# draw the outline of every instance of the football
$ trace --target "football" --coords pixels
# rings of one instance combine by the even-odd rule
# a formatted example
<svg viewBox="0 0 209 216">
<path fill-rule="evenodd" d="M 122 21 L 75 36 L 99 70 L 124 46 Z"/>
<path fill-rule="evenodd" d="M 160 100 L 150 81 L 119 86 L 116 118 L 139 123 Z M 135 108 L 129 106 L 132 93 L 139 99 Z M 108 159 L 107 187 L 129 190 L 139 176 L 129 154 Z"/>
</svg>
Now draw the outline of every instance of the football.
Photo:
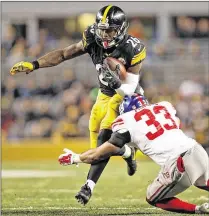
<svg viewBox="0 0 209 216">
<path fill-rule="evenodd" d="M 111 57 L 107 57 L 106 59 L 105 57 L 104 63 L 106 63 L 112 71 L 115 71 L 116 70 L 116 66 L 119 65 L 120 70 L 119 77 L 121 80 L 125 80 L 126 79 L 126 75 L 127 75 L 126 69 L 122 62 L 115 58 Z"/>
</svg>

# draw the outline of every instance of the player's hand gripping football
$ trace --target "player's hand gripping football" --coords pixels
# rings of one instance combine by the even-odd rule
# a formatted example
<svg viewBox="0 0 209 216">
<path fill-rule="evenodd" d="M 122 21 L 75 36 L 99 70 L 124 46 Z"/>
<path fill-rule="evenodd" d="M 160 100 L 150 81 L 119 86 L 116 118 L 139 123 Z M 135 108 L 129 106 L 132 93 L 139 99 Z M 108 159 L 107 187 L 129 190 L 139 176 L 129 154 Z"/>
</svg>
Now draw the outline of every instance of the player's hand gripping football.
<svg viewBox="0 0 209 216">
<path fill-rule="evenodd" d="M 75 164 L 78 164 L 74 162 L 74 159 L 77 154 L 70 150 L 66 148 L 65 148 L 62 150 L 66 153 L 61 154 L 58 159 L 59 163 L 64 166 Z"/>
<path fill-rule="evenodd" d="M 24 73 L 28 74 L 34 70 L 34 66 L 33 63 L 29 62 L 26 62 L 22 61 L 17 63 L 11 68 L 10 73 L 12 75 L 14 75 L 20 72 L 26 72 Z"/>
<path fill-rule="evenodd" d="M 108 65 L 104 63 L 102 67 L 103 79 L 104 81 L 108 82 L 108 84 L 111 88 L 116 89 L 120 87 L 121 85 L 121 81 L 119 77 L 120 69 L 119 65 L 117 65 L 115 71 L 112 71 Z"/>
</svg>

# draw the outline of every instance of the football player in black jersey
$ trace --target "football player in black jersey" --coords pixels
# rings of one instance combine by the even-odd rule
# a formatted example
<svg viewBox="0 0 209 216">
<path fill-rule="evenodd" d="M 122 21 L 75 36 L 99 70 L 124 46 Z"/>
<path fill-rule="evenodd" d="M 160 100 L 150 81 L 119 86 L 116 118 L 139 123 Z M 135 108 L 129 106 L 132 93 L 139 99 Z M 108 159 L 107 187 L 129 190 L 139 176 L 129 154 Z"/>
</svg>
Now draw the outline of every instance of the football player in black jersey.
<svg viewBox="0 0 209 216">
<path fill-rule="evenodd" d="M 135 92 L 143 95 L 143 91 L 139 85 L 139 73 L 142 65 L 142 61 L 146 58 L 146 48 L 140 41 L 140 40 L 127 34 L 128 24 L 125 13 L 117 6 L 108 5 L 99 10 L 96 16 L 96 22 L 84 31 L 82 40 L 65 48 L 52 51 L 32 62 L 27 62 L 23 61 L 15 64 L 9 72 L 13 75 L 20 72 L 30 73 L 33 71 L 42 68 L 55 66 L 65 61 L 87 53 L 89 54 L 96 68 L 98 76 L 100 88 L 96 101 L 92 109 L 89 124 L 91 149 L 101 145 L 111 137 L 111 124 L 118 114 L 118 108 L 123 99 L 123 95 L 130 95 Z M 91 166 L 88 174 L 87 181 L 75 197 L 81 203 L 86 204 L 92 195 L 93 189 L 105 167 L 109 160 L 107 159 Z M 116 74 L 104 65 L 103 60 L 109 56 L 119 59 L 124 65 L 127 71 L 127 77 L 123 83 Z M 132 175 L 136 172 L 135 150 L 125 145 L 125 146 L 118 154 L 124 158 L 128 166 L 128 174 Z"/>
</svg>

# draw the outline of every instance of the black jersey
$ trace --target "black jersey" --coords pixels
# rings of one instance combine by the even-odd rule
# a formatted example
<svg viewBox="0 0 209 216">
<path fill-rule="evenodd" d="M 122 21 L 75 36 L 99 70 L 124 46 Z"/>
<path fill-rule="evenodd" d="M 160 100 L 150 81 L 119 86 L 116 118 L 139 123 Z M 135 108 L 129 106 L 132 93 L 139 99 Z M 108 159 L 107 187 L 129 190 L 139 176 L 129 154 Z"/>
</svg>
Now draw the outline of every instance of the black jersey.
<svg viewBox="0 0 209 216">
<path fill-rule="evenodd" d="M 140 42 L 140 40 L 127 34 L 119 45 L 111 48 L 105 49 L 101 47 L 96 43 L 95 38 L 94 25 L 90 26 L 84 31 L 82 40 L 84 48 L 90 56 L 95 66 L 100 65 L 102 65 L 105 58 L 109 56 L 117 59 L 122 58 L 124 61 L 126 70 L 130 67 L 132 67 L 140 63 L 145 59 L 146 55 L 146 49 L 144 45 Z M 98 73 L 99 85 L 102 93 L 103 93 L 109 96 L 113 96 L 116 93 L 115 90 L 109 87 L 107 81 L 106 83 L 103 79 L 102 73 Z"/>
</svg>

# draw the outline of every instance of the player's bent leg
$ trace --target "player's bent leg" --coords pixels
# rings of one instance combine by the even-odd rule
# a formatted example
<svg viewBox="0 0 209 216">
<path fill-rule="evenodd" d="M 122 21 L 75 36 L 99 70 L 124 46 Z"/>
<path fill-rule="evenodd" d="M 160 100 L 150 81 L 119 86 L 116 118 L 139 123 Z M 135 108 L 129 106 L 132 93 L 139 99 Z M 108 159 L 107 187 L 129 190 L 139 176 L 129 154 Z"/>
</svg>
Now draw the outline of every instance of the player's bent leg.
<svg viewBox="0 0 209 216">
<path fill-rule="evenodd" d="M 123 99 L 123 97 L 118 94 L 115 94 L 111 99 L 108 104 L 108 108 L 107 113 L 101 123 L 101 129 L 106 128 L 111 128 L 111 125 L 112 123 L 118 115 L 119 114 L 118 112 L 119 106 Z M 121 156 L 126 161 L 127 165 L 127 171 L 130 176 L 134 175 L 137 169 L 136 156 L 136 150 L 135 148 L 131 148 L 127 146 L 125 147 L 127 148 L 122 148 L 118 154 L 116 155 Z M 130 151 L 130 154 L 127 155 L 127 151 Z"/>
<path fill-rule="evenodd" d="M 75 197 L 78 201 L 79 202 L 84 205 L 87 204 L 90 199 L 92 195 L 93 190 L 95 186 L 95 185 L 100 177 L 110 158 L 107 158 L 107 159 L 100 162 L 96 164 L 91 165 L 91 167 L 89 171 L 86 184 L 84 184 L 81 188 L 81 190 L 77 193 Z M 105 141 L 103 140 L 109 139 L 112 133 L 112 131 L 107 129 L 102 129 L 98 137 L 98 146 L 103 144 Z"/>
<path fill-rule="evenodd" d="M 91 165 L 88 175 L 86 184 L 82 186 L 80 191 L 76 194 L 75 198 L 82 204 L 87 204 L 91 197 L 94 187 L 102 173 L 107 164 L 109 160 L 109 158 L 106 159 L 96 164 Z M 102 145 L 105 142 L 109 139 L 112 133 L 112 131 L 107 129 L 102 129 L 98 137 L 98 146 Z"/>
<path fill-rule="evenodd" d="M 76 196 L 75 196 L 79 203 L 86 205 L 90 199 L 92 195 L 93 190 L 103 171 L 107 164 L 109 160 L 109 158 L 106 158 L 108 159 L 99 162 L 99 163 L 91 165 L 88 175 L 86 184 L 81 187 L 81 189 Z M 99 134 L 97 146 L 99 146 L 103 144 L 105 142 L 111 137 L 112 131 L 108 129 L 102 129 Z M 126 149 L 124 148 L 126 150 L 122 150 L 118 153 L 121 154 L 127 154 L 128 156 Z M 131 155 L 131 150 L 130 153 L 129 155 Z M 127 148 L 129 148 L 128 146 Z"/>
<path fill-rule="evenodd" d="M 89 180 L 89 179 L 93 181 L 95 183 L 97 183 L 98 180 L 105 167 L 109 160 L 109 158 L 107 159 L 102 161 L 96 164 L 91 165 L 91 167 L 89 171 L 87 179 Z M 105 142 L 111 137 L 112 131 L 108 129 L 104 129 L 100 131 L 98 138 L 97 146 L 99 146 L 103 144 Z"/>
<path fill-rule="evenodd" d="M 98 133 L 100 128 L 100 124 L 102 120 L 106 114 L 107 113 L 108 103 L 111 98 L 110 96 L 105 95 L 99 91 L 96 102 L 95 103 L 91 111 L 90 119 L 89 122 L 90 138 L 91 144 L 91 148 L 96 148 L 98 143 L 99 145 L 105 140 L 102 140 L 102 136 L 106 137 L 106 135 L 109 140 L 108 136 L 109 137 L 108 133 L 110 133 L 108 129 L 107 134 L 103 133 L 98 136 Z M 99 172 L 103 172 L 102 171 L 95 170 L 91 165 L 88 176 L 87 181 L 81 188 L 79 192 L 77 193 L 75 197 L 78 201 L 79 202 L 83 204 L 87 204 L 92 194 L 92 192 L 97 181 L 100 175 Z M 102 170 L 105 168 L 101 168 Z"/>
<path fill-rule="evenodd" d="M 148 188 L 147 193 L 147 202 L 150 204 L 168 211 L 186 213 L 208 213 L 207 203 L 200 206 L 185 202 L 175 197 L 178 194 L 182 192 L 194 184 L 194 182 L 202 176 L 206 167 L 201 160 L 201 155 L 203 154 L 202 150 L 198 147 L 194 146 L 194 147 L 186 152 L 176 160 L 176 163 L 172 163 L 172 161 L 167 161 L 165 166 L 163 167 L 158 176 L 154 181 Z M 174 179 L 169 180 L 169 176 L 173 176 Z M 175 166 L 171 165 L 174 164 Z"/>
<path fill-rule="evenodd" d="M 174 180 L 173 182 L 169 183 L 166 182 L 170 182 L 166 179 L 171 173 L 162 169 L 158 176 L 148 188 L 147 191 L 147 195 L 146 200 L 149 204 L 167 211 L 182 213 L 195 213 L 196 205 L 189 203 L 183 201 L 173 196 L 173 194 L 178 194 L 182 192 L 191 186 L 191 184 L 188 178 L 185 173 L 185 178 L 184 175 L 184 171 L 182 172 L 183 176 L 181 177 L 179 182 Z M 161 178 L 165 177 L 165 179 Z"/>
</svg>

